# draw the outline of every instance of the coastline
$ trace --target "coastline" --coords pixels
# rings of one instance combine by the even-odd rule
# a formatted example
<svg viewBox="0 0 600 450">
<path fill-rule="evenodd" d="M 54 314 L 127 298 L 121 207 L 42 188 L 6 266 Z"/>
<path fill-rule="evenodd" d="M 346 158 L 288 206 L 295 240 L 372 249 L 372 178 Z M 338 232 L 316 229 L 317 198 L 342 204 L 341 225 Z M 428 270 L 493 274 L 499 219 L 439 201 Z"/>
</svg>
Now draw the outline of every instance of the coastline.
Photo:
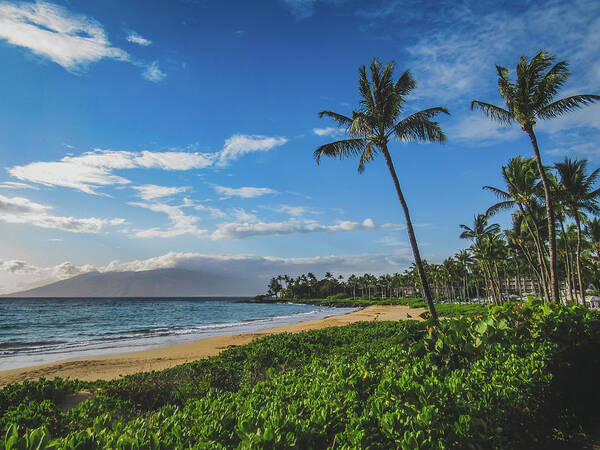
<svg viewBox="0 0 600 450">
<path fill-rule="evenodd" d="M 0 387 L 10 384 L 44 377 L 48 379 L 58 377 L 91 381 L 99 379 L 108 380 L 135 373 L 166 369 L 181 364 L 213 356 L 228 348 L 247 344 L 258 338 L 273 334 L 288 332 L 293 333 L 335 326 L 341 326 L 360 321 L 383 320 L 422 320 L 418 315 L 426 310 L 399 305 L 389 306 L 369 306 L 357 311 L 342 315 L 336 315 L 321 319 L 299 322 L 250 333 L 224 335 L 200 339 L 190 343 L 174 345 L 147 350 L 88 358 L 68 359 L 34 366 L 0 371 Z"/>
</svg>

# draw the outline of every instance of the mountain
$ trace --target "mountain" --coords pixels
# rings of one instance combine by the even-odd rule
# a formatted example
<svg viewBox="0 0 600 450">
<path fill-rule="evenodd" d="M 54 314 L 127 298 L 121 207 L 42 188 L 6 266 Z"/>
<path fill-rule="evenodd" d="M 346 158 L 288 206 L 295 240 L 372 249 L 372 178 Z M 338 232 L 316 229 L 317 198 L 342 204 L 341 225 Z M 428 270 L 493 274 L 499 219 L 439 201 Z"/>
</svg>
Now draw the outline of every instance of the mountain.
<svg viewBox="0 0 600 450">
<path fill-rule="evenodd" d="M 246 279 L 241 275 L 226 275 L 198 272 L 184 269 L 169 268 L 135 272 L 90 272 L 33 289 L 6 295 L 4 297 L 182 297 L 205 296 L 252 296 L 265 290 L 265 281 L 257 279 Z"/>
</svg>

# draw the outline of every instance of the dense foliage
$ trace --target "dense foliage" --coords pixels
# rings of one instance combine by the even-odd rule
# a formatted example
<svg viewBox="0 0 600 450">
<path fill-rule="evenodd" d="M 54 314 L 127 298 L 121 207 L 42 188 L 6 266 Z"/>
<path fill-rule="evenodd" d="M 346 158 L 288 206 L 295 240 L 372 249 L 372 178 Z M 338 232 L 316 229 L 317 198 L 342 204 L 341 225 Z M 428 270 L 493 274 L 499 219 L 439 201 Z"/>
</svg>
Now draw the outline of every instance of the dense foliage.
<svg viewBox="0 0 600 450">
<path fill-rule="evenodd" d="M 550 440 L 571 438 L 598 404 L 600 393 L 594 386 L 600 367 L 600 315 L 580 307 L 530 303 L 523 305 L 509 304 L 491 309 L 485 316 L 442 321 L 438 324 L 423 322 L 372 322 L 300 333 L 269 336 L 245 346 L 231 348 L 215 357 L 160 372 L 143 373 L 108 382 L 83 383 L 61 380 L 32 382 L 8 386 L 0 391 L 0 425 L 5 435 L 1 444 L 7 449 L 28 448 L 283 448 L 294 446 L 301 448 L 514 448 L 546 446 Z M 82 388 L 92 392 L 94 397 L 65 413 L 59 407 L 65 396 Z"/>
</svg>

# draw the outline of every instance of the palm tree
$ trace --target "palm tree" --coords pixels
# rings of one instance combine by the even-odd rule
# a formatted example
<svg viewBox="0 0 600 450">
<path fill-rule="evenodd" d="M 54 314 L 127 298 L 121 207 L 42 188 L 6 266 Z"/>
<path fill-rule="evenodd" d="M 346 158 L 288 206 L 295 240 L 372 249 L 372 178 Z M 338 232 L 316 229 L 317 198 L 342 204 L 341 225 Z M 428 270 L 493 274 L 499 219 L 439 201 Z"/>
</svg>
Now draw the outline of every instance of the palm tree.
<svg viewBox="0 0 600 450">
<path fill-rule="evenodd" d="M 586 226 L 585 233 L 590 242 L 594 256 L 596 260 L 596 265 L 600 264 L 600 219 L 595 217 L 591 220 L 587 222 Z"/>
<path fill-rule="evenodd" d="M 395 137 L 402 142 L 444 142 L 446 138 L 438 123 L 431 120 L 441 113 L 449 114 L 445 108 L 437 107 L 422 110 L 400 120 L 400 115 L 404 108 L 405 98 L 414 88 L 416 84 L 409 71 L 405 71 L 396 82 L 393 78 L 394 62 L 384 65 L 374 58 L 370 67 L 370 81 L 364 65 L 359 70 L 359 89 L 361 97 L 357 111 L 353 111 L 352 118 L 330 111 L 320 111 L 319 117 L 328 116 L 345 128 L 350 138 L 322 145 L 314 151 L 314 156 L 318 164 L 322 156 L 339 158 L 348 157 L 359 157 L 358 172 L 363 172 L 366 164 L 374 159 L 378 153 L 383 154 L 394 183 L 398 197 L 405 215 L 409 239 L 423 289 L 425 299 L 432 317 L 437 321 L 437 316 L 423 267 L 408 207 L 401 189 L 388 148 L 390 138 Z"/>
<path fill-rule="evenodd" d="M 507 187 L 506 191 L 492 186 L 483 186 L 483 190 L 489 190 L 502 200 L 488 209 L 487 214 L 490 216 L 502 210 L 517 206 L 524 218 L 523 222 L 532 236 L 537 250 L 538 263 L 543 270 L 544 279 L 550 279 L 545 253 L 545 241 L 542 237 L 535 216 L 538 204 L 536 197 L 541 194 L 540 189 L 539 175 L 534 158 L 526 159 L 519 156 L 511 159 L 507 165 L 502 167 L 502 174 Z M 541 284 L 546 297 L 547 287 L 546 283 Z"/>
<path fill-rule="evenodd" d="M 469 297 L 468 290 L 468 269 L 469 265 L 473 262 L 473 260 L 468 250 L 462 250 L 454 256 L 462 268 L 464 276 L 463 279 L 463 301 Z"/>
<path fill-rule="evenodd" d="M 476 244 L 480 243 L 483 237 L 499 233 L 500 232 L 500 228 L 498 224 L 494 224 L 488 225 L 488 214 L 477 214 L 474 218 L 474 223 L 472 228 L 464 224 L 459 225 L 463 230 L 459 237 L 462 239 L 472 239 Z"/>
<path fill-rule="evenodd" d="M 581 219 L 585 217 L 585 211 L 596 213 L 600 211 L 597 200 L 600 195 L 600 189 L 593 189 L 594 184 L 600 174 L 600 169 L 597 169 L 588 176 L 586 174 L 587 160 L 572 160 L 566 157 L 565 160 L 555 165 L 560 177 L 560 196 L 568 215 L 572 217 L 575 221 L 577 229 L 577 239 L 576 264 L 581 301 L 585 306 L 585 287 L 583 283 L 581 268 Z"/>
<path fill-rule="evenodd" d="M 537 120 L 557 117 L 600 99 L 600 96 L 587 94 L 572 96 L 553 101 L 558 92 L 570 75 L 567 61 L 561 61 L 553 65 L 555 58 L 540 50 L 529 62 L 527 56 L 522 56 L 516 68 L 517 80 L 513 84 L 509 78 L 509 69 L 496 65 L 498 76 L 498 89 L 506 104 L 506 109 L 492 104 L 474 100 L 471 105 L 471 109 L 478 108 L 491 119 L 507 124 L 518 123 L 531 140 L 544 190 L 547 213 L 547 222 L 549 241 L 551 288 L 552 300 L 558 303 L 559 299 L 558 280 L 556 272 L 556 259 L 554 217 L 548 180 L 544 170 L 534 129 Z"/>
</svg>

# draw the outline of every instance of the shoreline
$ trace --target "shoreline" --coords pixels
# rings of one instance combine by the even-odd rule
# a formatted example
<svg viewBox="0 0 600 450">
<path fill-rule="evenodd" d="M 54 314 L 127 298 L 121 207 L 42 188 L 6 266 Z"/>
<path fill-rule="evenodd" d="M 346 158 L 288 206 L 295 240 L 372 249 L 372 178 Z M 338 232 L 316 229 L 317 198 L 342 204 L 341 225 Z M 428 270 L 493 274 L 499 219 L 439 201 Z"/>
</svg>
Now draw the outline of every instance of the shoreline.
<svg viewBox="0 0 600 450">
<path fill-rule="evenodd" d="M 99 379 L 108 380 L 135 373 L 166 369 L 178 365 L 213 356 L 228 348 L 247 344 L 258 338 L 284 332 L 294 333 L 333 326 L 341 326 L 360 321 L 384 320 L 422 320 L 418 315 L 426 310 L 400 305 L 370 306 L 342 315 L 334 315 L 321 319 L 300 322 L 243 334 L 231 334 L 204 338 L 188 343 L 132 352 L 87 358 L 67 359 L 44 364 L 0 371 L 0 387 L 10 384 L 41 378 L 52 379 L 56 377 L 93 381 Z"/>
</svg>

